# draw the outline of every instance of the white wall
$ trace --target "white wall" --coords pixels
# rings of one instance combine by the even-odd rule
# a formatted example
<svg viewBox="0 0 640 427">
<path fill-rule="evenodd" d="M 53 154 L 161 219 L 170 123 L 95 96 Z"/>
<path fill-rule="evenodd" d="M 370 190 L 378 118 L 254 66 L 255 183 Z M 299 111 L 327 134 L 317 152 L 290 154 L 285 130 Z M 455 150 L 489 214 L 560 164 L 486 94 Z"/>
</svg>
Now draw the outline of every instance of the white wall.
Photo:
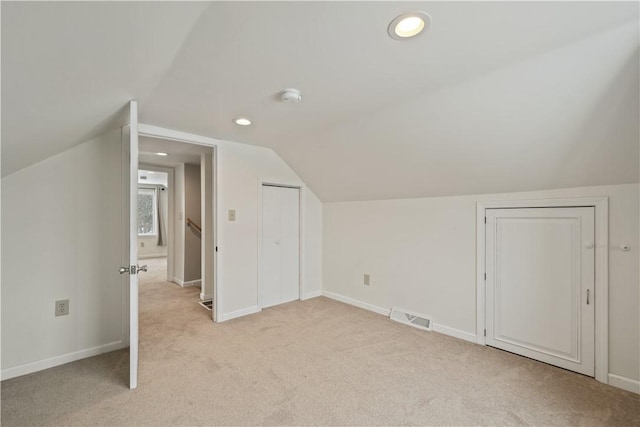
<svg viewBox="0 0 640 427">
<path fill-rule="evenodd" d="M 174 276 L 173 280 L 177 283 L 184 282 L 185 245 L 186 220 L 185 211 L 185 165 L 181 164 L 174 168 L 174 216 L 174 231 L 173 240 L 170 244 L 172 247 L 174 264 L 173 268 Z"/>
<path fill-rule="evenodd" d="M 213 149 L 207 154 L 201 154 L 200 172 L 201 172 L 201 202 L 202 234 L 203 243 L 201 257 L 202 277 L 200 299 L 204 300 L 213 299 L 214 277 L 215 249 L 213 207 L 214 178 L 213 163 Z"/>
<path fill-rule="evenodd" d="M 357 202 L 329 203 L 324 205 L 323 249 L 324 271 L 324 290 L 384 309 L 396 306 L 434 317 L 434 323 L 452 328 L 469 336 L 475 336 L 476 304 L 476 240 L 476 202 L 483 200 L 525 199 L 568 197 L 609 196 L 610 220 L 610 305 L 609 309 L 610 351 L 609 369 L 611 373 L 636 380 L 640 379 L 640 309 L 638 246 L 639 222 L 638 184 L 620 185 L 519 193 Z M 371 274 L 371 286 L 363 286 L 363 273 Z M 628 243 L 633 250 L 624 253 L 616 247 Z"/>
<path fill-rule="evenodd" d="M 6 378 L 83 357 L 118 348 L 122 345 L 123 331 L 122 316 L 123 292 L 119 270 L 122 249 L 121 198 L 122 183 L 121 130 L 116 130 L 2 178 L 2 377 Z M 70 299 L 69 316 L 54 317 L 54 302 L 60 299 Z"/>
<path fill-rule="evenodd" d="M 323 284 L 322 275 L 322 247 L 323 205 L 319 198 L 306 187 L 303 195 L 305 216 L 304 237 L 305 245 L 303 255 L 306 260 L 304 275 L 304 287 L 302 297 L 304 299 L 319 295 L 321 293 Z"/>
<path fill-rule="evenodd" d="M 2 374 L 4 378 L 23 374 L 120 347 L 126 328 L 122 323 L 123 305 L 129 288 L 123 289 L 119 270 L 123 246 L 121 133 L 117 130 L 2 178 L 2 303 Z M 257 258 L 258 180 L 262 178 L 303 184 L 294 172 L 270 149 L 174 133 L 183 140 L 194 137 L 217 143 L 218 212 L 222 214 L 218 223 L 218 258 L 221 311 L 220 320 L 252 312 L 257 308 Z M 303 279 L 311 291 L 321 289 L 322 205 L 312 192 L 305 188 L 305 220 L 307 224 L 304 264 L 307 273 Z M 179 188 L 184 188 L 184 167 L 175 168 L 176 223 L 175 236 L 176 276 L 180 263 L 179 231 L 184 229 L 184 218 L 179 220 L 179 212 L 184 213 L 184 196 L 179 194 Z M 54 317 L 54 300 L 70 298 L 70 316 Z M 236 209 L 237 221 L 229 222 L 226 215 L 227 209 Z"/>
<path fill-rule="evenodd" d="M 285 162 L 271 149 L 219 141 L 217 150 L 218 180 L 218 212 L 220 216 L 218 224 L 218 285 L 222 284 L 218 294 L 221 306 L 219 319 L 226 319 L 257 310 L 258 291 L 257 287 L 258 273 L 257 253 L 258 237 L 258 179 L 295 185 L 303 184 L 301 180 Z M 305 187 L 303 196 L 306 201 L 303 220 L 306 225 L 306 238 L 303 282 L 309 286 L 304 289 L 305 294 L 314 290 L 319 291 L 321 286 L 322 245 L 321 232 L 322 204 L 309 189 Z M 231 209 L 236 209 L 236 221 L 229 221 L 227 213 Z"/>
<path fill-rule="evenodd" d="M 160 257 L 165 257 L 167 254 L 167 246 L 157 246 L 157 236 L 138 236 L 138 258 L 140 259 Z"/>
<path fill-rule="evenodd" d="M 184 247 L 184 282 L 200 281 L 202 276 L 201 268 L 202 238 L 201 234 L 186 225 L 186 218 L 190 219 L 199 226 L 202 227 L 201 214 L 201 198 L 200 165 L 185 164 L 185 186 L 184 190 L 185 200 L 185 220 L 183 223 L 185 236 Z"/>
</svg>

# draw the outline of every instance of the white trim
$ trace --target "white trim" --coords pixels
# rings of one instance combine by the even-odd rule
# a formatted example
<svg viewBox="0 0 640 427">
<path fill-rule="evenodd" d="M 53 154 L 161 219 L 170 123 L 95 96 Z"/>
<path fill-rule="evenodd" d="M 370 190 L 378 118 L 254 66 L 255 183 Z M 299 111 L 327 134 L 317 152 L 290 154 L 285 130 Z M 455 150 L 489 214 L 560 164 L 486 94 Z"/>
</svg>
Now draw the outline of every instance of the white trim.
<svg viewBox="0 0 640 427">
<path fill-rule="evenodd" d="M 82 350 L 32 362 L 1 370 L 1 379 L 6 380 L 46 369 L 76 361 L 82 359 L 117 350 L 127 347 L 127 344 L 122 340 Z"/>
<path fill-rule="evenodd" d="M 257 307 L 263 307 L 262 298 L 262 220 L 263 186 L 274 186 L 297 189 L 299 193 L 299 291 L 298 300 L 303 300 L 305 286 L 304 279 L 306 267 L 305 266 L 305 256 L 304 249 L 306 240 L 305 231 L 306 233 L 305 214 L 305 190 L 305 185 L 299 181 L 286 181 L 275 179 L 258 178 L 258 192 L 257 215 L 258 219 L 257 232 L 258 243 L 257 250 Z"/>
<path fill-rule="evenodd" d="M 302 298 L 301 296 L 301 300 L 306 300 L 322 296 L 323 295 L 323 291 L 321 290 L 317 290 L 319 291 L 314 291 L 306 293 Z"/>
<path fill-rule="evenodd" d="M 609 373 L 608 375 L 609 385 L 628 391 L 633 393 L 640 394 L 640 381 L 614 374 Z"/>
<path fill-rule="evenodd" d="M 184 288 L 187 287 L 201 286 L 201 279 L 189 281 L 183 281 L 179 279 L 174 277 L 173 282 Z"/>
<path fill-rule="evenodd" d="M 222 317 L 223 297 L 222 299 L 223 292 L 217 288 L 222 288 L 223 284 L 220 279 L 225 276 L 222 274 L 223 264 L 218 262 L 218 253 L 215 249 L 218 245 L 218 223 L 222 217 L 219 211 L 218 196 L 218 147 L 224 143 L 224 141 L 199 135 L 174 130 L 140 123 L 138 125 L 138 134 L 141 136 L 171 140 L 211 147 L 213 150 L 213 169 L 212 173 L 213 183 L 213 196 L 212 200 L 213 206 L 213 243 L 213 284 L 214 306 L 212 312 L 212 317 L 214 322 L 223 321 L 218 318 Z"/>
<path fill-rule="evenodd" d="M 477 337 L 475 334 L 467 332 L 457 329 L 446 326 L 441 324 L 433 323 L 433 331 L 439 333 L 460 339 L 474 343 L 477 343 Z"/>
<path fill-rule="evenodd" d="M 486 209 L 515 208 L 564 207 L 595 207 L 595 267 L 596 271 L 595 278 L 595 334 L 595 379 L 606 384 L 609 380 L 608 369 L 608 355 L 609 351 L 608 338 L 608 248 L 608 197 L 592 197 L 590 198 L 575 198 L 523 200 L 489 201 L 477 202 L 476 217 L 476 235 L 477 239 L 476 254 L 476 335 L 478 344 L 485 345 L 484 331 L 485 327 L 485 285 L 484 281 L 485 265 L 485 225 L 484 221 Z"/>
<path fill-rule="evenodd" d="M 344 303 L 373 312 L 379 314 L 383 315 L 387 317 L 391 314 L 391 310 L 380 307 L 353 299 L 342 295 L 327 291 L 322 291 L 322 295 L 328 298 Z"/>
<path fill-rule="evenodd" d="M 148 254 L 140 256 L 139 254 L 138 258 L 139 260 L 157 258 L 166 258 L 168 254 L 164 253 L 159 253 L 157 254 Z"/>
<path fill-rule="evenodd" d="M 208 300 L 212 300 L 212 296 L 210 295 L 206 295 L 202 293 L 200 293 L 200 300 L 203 301 Z"/>
<path fill-rule="evenodd" d="M 261 307 L 255 306 L 250 307 L 243 309 L 237 310 L 233 312 L 229 313 L 221 314 L 218 321 L 222 322 L 230 320 L 248 315 L 257 313 L 262 311 Z"/>
<path fill-rule="evenodd" d="M 390 316 L 391 310 L 380 307 L 370 304 L 342 295 L 327 291 L 322 291 L 322 295 L 328 298 L 347 304 L 383 315 L 387 317 Z M 433 323 L 433 331 L 467 341 L 474 343 L 476 343 L 476 335 L 440 324 Z"/>
</svg>

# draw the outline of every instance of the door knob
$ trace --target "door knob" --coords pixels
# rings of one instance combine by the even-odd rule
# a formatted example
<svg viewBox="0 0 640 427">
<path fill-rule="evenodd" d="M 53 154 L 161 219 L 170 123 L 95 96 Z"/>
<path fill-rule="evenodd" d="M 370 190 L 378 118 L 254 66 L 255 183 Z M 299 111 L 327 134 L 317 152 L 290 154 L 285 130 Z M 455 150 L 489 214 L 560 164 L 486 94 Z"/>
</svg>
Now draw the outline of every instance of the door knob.
<svg viewBox="0 0 640 427">
<path fill-rule="evenodd" d="M 147 272 L 147 265 L 141 265 L 143 266 L 138 266 L 137 269 L 138 272 L 143 271 L 143 272 Z"/>
<path fill-rule="evenodd" d="M 120 267 L 119 269 L 119 273 L 122 274 L 128 273 L 130 270 L 130 268 L 128 267 Z"/>
</svg>

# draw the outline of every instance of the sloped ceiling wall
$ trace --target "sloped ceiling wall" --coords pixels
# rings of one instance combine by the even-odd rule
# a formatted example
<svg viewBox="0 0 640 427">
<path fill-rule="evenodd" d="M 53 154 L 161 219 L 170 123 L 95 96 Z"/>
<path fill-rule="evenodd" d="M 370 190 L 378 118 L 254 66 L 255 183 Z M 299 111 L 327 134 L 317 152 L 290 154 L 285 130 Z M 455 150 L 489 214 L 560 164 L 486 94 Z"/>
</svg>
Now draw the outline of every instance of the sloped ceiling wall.
<svg viewBox="0 0 640 427">
<path fill-rule="evenodd" d="M 197 3 L 99 4 L 2 5 L 2 166 L 4 175 L 80 142 L 118 123 L 115 114 L 130 98 L 139 99 L 141 121 L 224 139 L 274 148 L 324 202 L 515 191 L 636 182 L 639 174 L 638 93 L 638 3 L 440 2 L 221 2 Z M 433 24 L 426 34 L 414 40 L 398 42 L 386 36 L 386 26 L 398 13 L 420 9 L 432 14 Z M 303 91 L 303 102 L 295 106 L 277 100 L 279 90 L 293 86 Z M 241 129 L 230 121 L 239 114 L 249 116 L 255 124 Z"/>
</svg>

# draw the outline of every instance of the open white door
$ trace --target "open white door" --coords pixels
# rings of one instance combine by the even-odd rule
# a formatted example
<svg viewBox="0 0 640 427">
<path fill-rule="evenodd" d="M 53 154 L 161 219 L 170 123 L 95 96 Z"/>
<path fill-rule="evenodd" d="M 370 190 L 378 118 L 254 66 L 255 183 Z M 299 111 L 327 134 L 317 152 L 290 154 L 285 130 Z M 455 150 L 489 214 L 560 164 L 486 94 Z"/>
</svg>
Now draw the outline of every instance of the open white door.
<svg viewBox="0 0 640 427">
<path fill-rule="evenodd" d="M 125 227 L 128 227 L 128 264 L 121 267 L 120 274 L 128 274 L 129 280 L 129 334 L 130 356 L 130 388 L 134 390 L 137 386 L 138 358 L 138 271 L 146 271 L 146 266 L 139 267 L 137 263 L 137 202 L 138 192 L 137 188 L 138 176 L 138 134 L 137 101 L 130 101 L 130 116 L 129 125 L 123 128 L 123 155 L 128 158 L 128 169 L 124 167 L 123 174 L 124 183 L 123 187 L 128 207 L 125 211 Z"/>
</svg>

